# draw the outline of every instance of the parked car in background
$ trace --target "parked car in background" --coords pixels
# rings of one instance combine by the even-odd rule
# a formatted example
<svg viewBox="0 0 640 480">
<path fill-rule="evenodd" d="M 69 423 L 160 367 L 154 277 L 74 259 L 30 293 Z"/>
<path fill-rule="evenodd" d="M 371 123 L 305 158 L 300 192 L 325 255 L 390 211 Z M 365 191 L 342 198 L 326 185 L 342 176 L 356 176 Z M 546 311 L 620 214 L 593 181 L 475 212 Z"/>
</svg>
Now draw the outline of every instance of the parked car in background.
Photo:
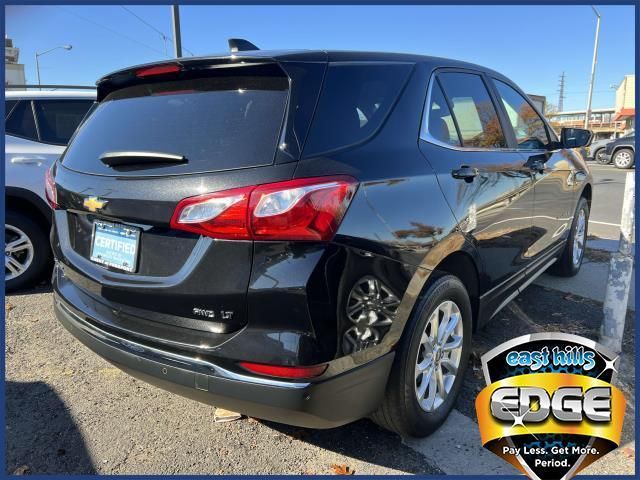
<svg viewBox="0 0 640 480">
<path fill-rule="evenodd" d="M 593 134 L 585 129 L 563 129 L 559 139 L 522 90 L 503 75 L 477 65 L 428 56 L 367 52 L 302 51 L 274 52 L 253 50 L 132 67 L 98 80 L 98 104 L 53 169 L 47 190 L 55 207 L 52 243 L 57 261 L 53 275 L 54 307 L 58 320 L 89 348 L 133 375 L 182 395 L 255 417 L 315 428 L 334 427 L 371 415 L 381 426 L 405 435 L 424 436 L 440 426 L 451 410 L 463 383 L 473 334 L 540 274 L 549 269 L 558 275 L 575 276 L 583 260 L 592 192 L 589 168 L 575 149 L 588 145 Z"/>
<path fill-rule="evenodd" d="M 611 162 L 618 168 L 625 169 L 632 168 L 635 163 L 635 131 L 629 135 L 626 135 L 608 143 L 605 149 L 604 158 Z"/>
<path fill-rule="evenodd" d="M 616 139 L 608 138 L 606 139 L 602 139 L 594 140 L 589 147 L 589 158 L 596 161 L 600 164 L 606 164 L 610 163 L 610 159 L 608 160 L 604 158 L 605 149 L 606 145 Z"/>
<path fill-rule="evenodd" d="M 66 147 L 67 143 L 79 124 L 95 101 L 95 91 L 12 91 L 5 91 L 5 290 L 10 291 L 32 285 L 43 277 L 51 266 L 52 256 L 49 241 L 49 233 L 51 222 L 51 210 L 45 197 L 45 174 Z"/>
</svg>

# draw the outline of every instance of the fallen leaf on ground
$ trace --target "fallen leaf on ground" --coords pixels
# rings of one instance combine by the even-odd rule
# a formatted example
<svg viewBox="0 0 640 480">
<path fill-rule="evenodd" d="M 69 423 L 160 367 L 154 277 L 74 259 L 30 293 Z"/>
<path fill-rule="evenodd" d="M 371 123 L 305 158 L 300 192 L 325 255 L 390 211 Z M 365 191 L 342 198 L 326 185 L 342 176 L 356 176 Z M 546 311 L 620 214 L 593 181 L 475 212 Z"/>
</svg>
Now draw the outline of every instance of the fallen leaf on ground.
<svg viewBox="0 0 640 480">
<path fill-rule="evenodd" d="M 626 457 L 630 458 L 632 458 L 635 456 L 635 452 L 634 449 L 628 447 L 623 449 L 622 448 L 622 452 Z"/>
<path fill-rule="evenodd" d="M 340 465 L 336 464 L 332 464 L 331 467 L 333 469 L 335 474 L 340 475 L 354 475 L 355 471 L 345 464 Z"/>
<path fill-rule="evenodd" d="M 5 306 L 5 310 L 7 313 L 14 309 L 15 307 L 14 305 L 10 303 L 6 303 Z"/>
<path fill-rule="evenodd" d="M 26 465 L 22 465 L 14 470 L 13 473 L 15 475 L 24 475 L 30 472 L 30 467 Z"/>
</svg>

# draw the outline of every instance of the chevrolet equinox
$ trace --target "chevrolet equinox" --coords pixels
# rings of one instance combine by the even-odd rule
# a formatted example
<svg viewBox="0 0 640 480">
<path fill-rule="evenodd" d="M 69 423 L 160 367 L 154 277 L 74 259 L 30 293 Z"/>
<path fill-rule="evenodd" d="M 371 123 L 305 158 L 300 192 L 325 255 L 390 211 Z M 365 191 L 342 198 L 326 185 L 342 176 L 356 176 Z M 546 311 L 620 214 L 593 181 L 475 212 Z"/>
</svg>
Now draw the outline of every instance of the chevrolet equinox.
<svg viewBox="0 0 640 480">
<path fill-rule="evenodd" d="M 592 191 L 590 172 L 576 148 L 588 145 L 592 135 L 588 130 L 563 129 L 559 138 L 521 89 L 501 74 L 474 64 L 420 55 L 334 51 L 260 51 L 245 41 L 233 41 L 232 54 L 141 65 L 109 74 L 97 82 L 98 103 L 47 177 L 46 191 L 55 216 L 51 239 L 56 259 L 53 281 L 57 319 L 82 343 L 129 374 L 181 395 L 255 417 L 304 427 L 331 428 L 368 416 L 384 427 L 404 435 L 425 436 L 438 427 L 451 410 L 462 385 L 473 334 L 545 270 L 568 277 L 577 274 L 583 259 Z"/>
</svg>

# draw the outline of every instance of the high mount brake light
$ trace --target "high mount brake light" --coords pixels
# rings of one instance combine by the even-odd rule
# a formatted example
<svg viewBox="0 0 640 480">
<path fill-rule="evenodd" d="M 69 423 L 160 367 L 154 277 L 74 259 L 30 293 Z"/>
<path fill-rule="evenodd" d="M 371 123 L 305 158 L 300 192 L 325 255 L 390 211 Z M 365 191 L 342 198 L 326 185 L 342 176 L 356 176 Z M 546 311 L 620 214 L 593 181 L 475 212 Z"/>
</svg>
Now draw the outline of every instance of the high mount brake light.
<svg viewBox="0 0 640 480">
<path fill-rule="evenodd" d="M 245 369 L 253 373 L 267 376 L 291 379 L 302 379 L 316 377 L 324 373 L 327 368 L 326 364 L 314 366 L 286 366 L 270 365 L 247 362 L 240 362 L 239 364 Z"/>
<path fill-rule="evenodd" d="M 57 191 L 54 179 L 50 169 L 47 169 L 45 177 L 45 192 L 47 200 L 52 208 L 54 209 L 58 208 L 57 199 Z"/>
<path fill-rule="evenodd" d="M 176 73 L 181 71 L 181 66 L 174 64 L 167 64 L 163 65 L 159 65 L 140 69 L 135 72 L 136 77 L 141 78 L 147 78 L 153 76 L 162 75 L 172 73 Z"/>
<path fill-rule="evenodd" d="M 307 240 L 328 241 L 333 238 L 356 191 L 357 183 L 355 179 L 345 176 L 300 179 L 229 190 L 187 198 L 178 204 L 171 220 L 171 227 L 221 239 L 288 240 Z"/>
</svg>

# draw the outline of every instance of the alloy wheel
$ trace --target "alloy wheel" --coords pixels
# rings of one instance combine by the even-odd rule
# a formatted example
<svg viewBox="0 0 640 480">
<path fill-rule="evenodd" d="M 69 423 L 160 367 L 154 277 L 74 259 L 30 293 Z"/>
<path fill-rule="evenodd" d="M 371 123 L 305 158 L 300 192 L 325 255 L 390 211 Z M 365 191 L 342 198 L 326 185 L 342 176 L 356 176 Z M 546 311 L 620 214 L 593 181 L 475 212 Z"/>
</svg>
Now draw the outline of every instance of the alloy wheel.
<svg viewBox="0 0 640 480">
<path fill-rule="evenodd" d="M 421 338 L 415 366 L 415 394 L 422 409 L 428 412 L 433 412 L 443 404 L 454 385 L 458 371 L 463 347 L 463 323 L 460 308 L 452 301 L 448 300 L 441 303 L 430 315 Z"/>
<path fill-rule="evenodd" d="M 616 153 L 614 160 L 615 165 L 619 168 L 627 168 L 631 165 L 632 157 L 631 153 L 625 150 L 623 150 Z"/>
<path fill-rule="evenodd" d="M 586 215 L 584 209 L 579 209 L 578 216 L 576 224 L 576 230 L 574 235 L 573 250 L 573 263 L 575 267 L 579 266 L 581 261 L 584 249 L 585 238 L 586 224 Z"/>
<path fill-rule="evenodd" d="M 25 273 L 32 263 L 34 256 L 34 247 L 29 237 L 20 229 L 12 225 L 5 224 L 5 281 L 14 279 Z"/>
</svg>

